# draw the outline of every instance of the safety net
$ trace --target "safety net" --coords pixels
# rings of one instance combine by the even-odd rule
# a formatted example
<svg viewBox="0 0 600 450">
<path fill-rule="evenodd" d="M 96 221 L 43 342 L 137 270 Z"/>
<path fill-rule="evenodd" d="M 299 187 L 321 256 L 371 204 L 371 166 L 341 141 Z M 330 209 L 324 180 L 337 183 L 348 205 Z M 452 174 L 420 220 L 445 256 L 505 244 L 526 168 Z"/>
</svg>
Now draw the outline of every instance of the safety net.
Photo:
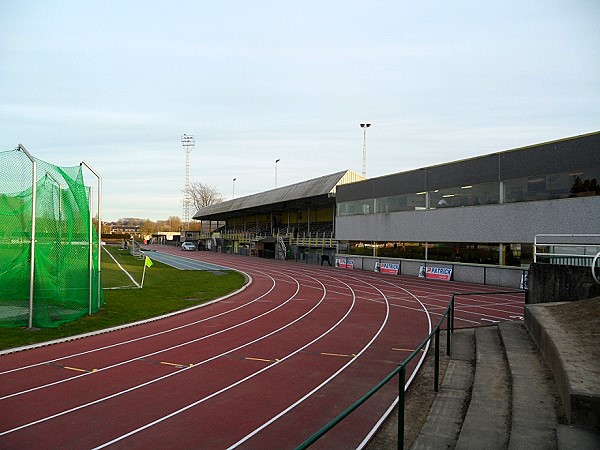
<svg viewBox="0 0 600 450">
<path fill-rule="evenodd" d="M 82 166 L 68 167 L 59 167 L 35 158 L 35 183 L 34 178 L 34 162 L 19 148 L 11 151 L 0 152 L 0 327 L 13 327 L 30 326 L 40 328 L 56 327 L 64 323 L 98 311 L 104 302 L 101 286 L 99 262 L 99 242 L 96 224 L 92 223 L 90 206 L 91 188 L 84 185 Z"/>
</svg>

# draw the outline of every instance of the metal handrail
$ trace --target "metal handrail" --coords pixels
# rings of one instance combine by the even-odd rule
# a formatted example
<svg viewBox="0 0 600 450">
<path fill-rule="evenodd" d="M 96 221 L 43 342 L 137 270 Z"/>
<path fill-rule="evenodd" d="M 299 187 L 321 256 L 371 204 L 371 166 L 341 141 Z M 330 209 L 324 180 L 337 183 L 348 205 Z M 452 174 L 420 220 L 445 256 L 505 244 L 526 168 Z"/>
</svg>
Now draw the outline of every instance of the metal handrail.
<svg viewBox="0 0 600 450">
<path fill-rule="evenodd" d="M 297 447 L 296 450 L 303 450 L 309 447 L 359 407 L 397 375 L 399 375 L 398 425 L 398 438 L 397 449 L 404 449 L 404 427 L 405 417 L 404 413 L 405 405 L 405 383 L 406 367 L 416 355 L 420 353 L 423 348 L 433 337 L 435 342 L 434 377 L 434 391 L 438 392 L 439 388 L 440 354 L 439 336 L 442 323 L 446 318 L 446 353 L 449 357 L 451 353 L 451 335 L 454 331 L 454 318 L 455 296 L 483 295 L 498 294 L 509 294 L 522 293 L 523 291 L 513 291 L 476 292 L 458 293 L 452 293 L 451 299 L 446 309 L 437 324 L 429 334 L 421 343 L 402 363 L 375 386 L 345 410 Z"/>
<path fill-rule="evenodd" d="M 569 247 L 598 248 L 599 243 L 593 243 L 577 241 L 573 242 L 566 242 L 565 238 L 582 238 L 599 240 L 600 234 L 537 234 L 534 238 L 534 251 L 533 253 L 534 259 L 535 264 L 538 256 L 574 257 L 592 258 L 593 256 L 582 254 L 566 254 L 539 252 L 537 251 L 538 247 L 550 247 L 554 248 Z M 561 238 L 562 240 L 558 242 L 540 242 L 540 238 Z"/>
<path fill-rule="evenodd" d="M 591 270 L 593 279 L 599 284 L 600 284 L 600 280 L 598 278 L 595 273 L 596 261 L 597 263 L 598 258 L 600 258 L 600 252 L 594 256 L 591 266 Z"/>
</svg>

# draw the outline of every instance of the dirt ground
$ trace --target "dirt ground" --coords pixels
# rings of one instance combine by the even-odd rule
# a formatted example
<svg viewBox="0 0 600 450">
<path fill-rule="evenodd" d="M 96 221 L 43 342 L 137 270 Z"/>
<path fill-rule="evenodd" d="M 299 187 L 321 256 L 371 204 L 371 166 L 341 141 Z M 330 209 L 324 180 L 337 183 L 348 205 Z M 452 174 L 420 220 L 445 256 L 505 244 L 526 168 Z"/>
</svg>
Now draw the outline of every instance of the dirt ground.
<svg viewBox="0 0 600 450">
<path fill-rule="evenodd" d="M 600 297 L 555 305 L 547 309 L 555 319 L 560 322 L 562 328 L 579 342 L 596 361 L 600 361 Z"/>
</svg>

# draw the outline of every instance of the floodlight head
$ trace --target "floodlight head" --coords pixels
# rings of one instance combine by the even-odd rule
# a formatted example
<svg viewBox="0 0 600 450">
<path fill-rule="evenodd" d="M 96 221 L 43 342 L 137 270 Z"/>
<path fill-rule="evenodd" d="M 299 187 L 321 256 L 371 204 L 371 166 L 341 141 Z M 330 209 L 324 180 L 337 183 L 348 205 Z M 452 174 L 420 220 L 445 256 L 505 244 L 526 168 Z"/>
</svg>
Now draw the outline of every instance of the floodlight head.
<svg viewBox="0 0 600 450">
<path fill-rule="evenodd" d="M 182 141 L 183 146 L 193 146 L 195 145 L 194 136 L 192 135 L 183 134 L 181 138 L 181 143 Z"/>
<path fill-rule="evenodd" d="M 359 125 L 363 128 L 367 128 L 371 126 L 371 124 L 369 123 L 362 123 Z"/>
</svg>

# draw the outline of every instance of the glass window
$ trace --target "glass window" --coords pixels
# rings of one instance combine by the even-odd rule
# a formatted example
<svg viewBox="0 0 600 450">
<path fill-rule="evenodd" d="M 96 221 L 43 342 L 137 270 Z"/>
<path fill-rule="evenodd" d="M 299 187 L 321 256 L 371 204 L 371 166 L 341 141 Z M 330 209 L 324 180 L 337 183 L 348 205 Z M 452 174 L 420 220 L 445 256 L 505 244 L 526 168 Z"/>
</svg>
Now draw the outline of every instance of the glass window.
<svg viewBox="0 0 600 450">
<path fill-rule="evenodd" d="M 415 259 L 424 259 L 425 255 L 425 248 L 421 243 L 407 242 L 387 242 L 377 247 L 377 256 L 394 258 Z"/>
<path fill-rule="evenodd" d="M 353 201 L 347 202 L 343 202 L 338 204 L 338 216 L 347 216 L 368 214 L 372 214 L 374 211 L 374 199 L 364 199 L 362 200 Z"/>
<path fill-rule="evenodd" d="M 376 213 L 387 213 L 403 211 L 407 211 L 425 209 L 426 205 L 426 196 L 424 192 L 417 194 L 408 194 L 377 198 L 376 201 Z"/>
<path fill-rule="evenodd" d="M 475 185 L 468 185 L 436 190 L 430 192 L 430 208 L 434 209 L 439 208 L 470 206 L 474 206 L 486 204 L 499 204 L 499 183 L 494 182 Z"/>
<path fill-rule="evenodd" d="M 354 242 L 349 242 L 348 254 L 355 255 L 361 255 L 372 256 L 373 252 L 373 247 L 372 243 Z"/>
<path fill-rule="evenodd" d="M 596 168 L 591 168 L 593 169 L 540 175 L 508 180 L 504 181 L 504 200 L 506 203 L 526 201 L 534 201 L 574 197 L 600 195 L 600 186 L 597 181 L 600 180 L 600 169 Z"/>
<path fill-rule="evenodd" d="M 498 264 L 499 259 L 498 244 L 483 244 L 461 243 L 433 243 L 428 251 L 428 258 L 432 260 L 441 261 L 451 261 L 467 263 L 490 264 Z"/>
<path fill-rule="evenodd" d="M 522 266 L 527 265 L 533 262 L 533 244 L 507 244 L 505 251 L 505 259 L 504 264 L 511 266 Z"/>
</svg>

